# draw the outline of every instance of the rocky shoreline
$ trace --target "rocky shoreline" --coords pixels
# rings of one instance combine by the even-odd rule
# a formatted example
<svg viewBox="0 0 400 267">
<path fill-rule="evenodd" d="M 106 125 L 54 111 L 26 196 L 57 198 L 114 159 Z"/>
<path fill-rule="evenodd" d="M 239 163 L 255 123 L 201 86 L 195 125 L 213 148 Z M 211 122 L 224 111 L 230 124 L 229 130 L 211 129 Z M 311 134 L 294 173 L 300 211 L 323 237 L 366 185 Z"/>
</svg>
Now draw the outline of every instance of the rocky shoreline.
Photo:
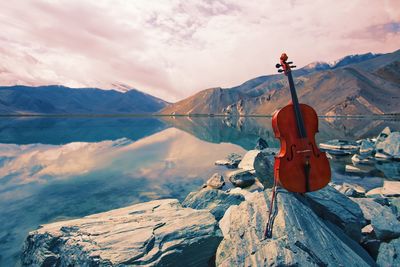
<svg viewBox="0 0 400 267">
<path fill-rule="evenodd" d="M 301 194 L 290 193 L 280 187 L 277 192 L 275 214 L 270 238 L 263 238 L 269 212 L 272 189 L 272 160 L 276 151 L 259 139 L 256 149 L 249 151 L 243 156 L 232 154 L 217 163 L 233 169 L 227 176 L 232 185 L 228 187 L 222 174 L 215 173 L 200 190 L 190 193 L 182 203 L 175 199 L 156 200 L 88 216 L 78 219 L 47 224 L 29 233 L 24 244 L 21 260 L 23 266 L 395 266 L 400 265 L 400 181 L 385 181 L 382 187 L 367 191 L 360 186 L 350 183 L 332 184 L 316 192 Z"/>
</svg>

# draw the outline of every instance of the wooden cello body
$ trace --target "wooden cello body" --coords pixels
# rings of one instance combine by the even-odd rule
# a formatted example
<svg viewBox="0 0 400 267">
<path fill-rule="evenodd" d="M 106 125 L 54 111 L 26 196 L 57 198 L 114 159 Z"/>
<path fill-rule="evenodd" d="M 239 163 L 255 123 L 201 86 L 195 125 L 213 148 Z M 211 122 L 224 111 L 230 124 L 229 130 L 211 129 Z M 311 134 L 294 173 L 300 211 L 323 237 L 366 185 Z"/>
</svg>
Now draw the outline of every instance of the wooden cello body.
<svg viewBox="0 0 400 267">
<path fill-rule="evenodd" d="M 276 65 L 283 68 L 280 72 L 284 71 L 288 78 L 292 98 L 292 102 L 278 111 L 273 115 L 272 122 L 275 137 L 280 139 L 281 147 L 279 154 L 275 157 L 274 172 L 275 178 L 281 186 L 289 191 L 302 193 L 314 191 L 318 190 L 324 187 L 329 183 L 331 176 L 331 169 L 327 158 L 325 152 L 320 151 L 315 141 L 315 135 L 318 131 L 318 118 L 314 109 L 308 105 L 299 103 L 297 97 L 290 68 L 290 63 L 286 63 L 287 58 L 286 54 L 282 54 L 281 59 L 281 64 Z"/>
</svg>

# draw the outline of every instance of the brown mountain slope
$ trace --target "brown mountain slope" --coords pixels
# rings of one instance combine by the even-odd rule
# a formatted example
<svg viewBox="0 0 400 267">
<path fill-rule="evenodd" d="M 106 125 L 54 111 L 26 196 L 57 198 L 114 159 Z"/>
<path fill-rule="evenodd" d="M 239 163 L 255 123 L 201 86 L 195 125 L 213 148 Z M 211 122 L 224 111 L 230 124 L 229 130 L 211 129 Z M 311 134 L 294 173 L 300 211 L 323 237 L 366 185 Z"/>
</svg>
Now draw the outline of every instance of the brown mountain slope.
<svg viewBox="0 0 400 267">
<path fill-rule="evenodd" d="M 341 67 L 316 71 L 300 75 L 303 72 L 294 73 L 296 87 L 300 102 L 308 104 L 314 107 L 319 115 L 360 115 L 377 114 L 400 113 L 400 107 L 397 103 L 400 99 L 400 50 L 392 53 L 381 55 L 362 62 Z M 171 105 L 162 110 L 161 114 L 217 114 L 250 115 L 261 114 L 270 115 L 276 110 L 286 105 L 290 100 L 290 95 L 285 75 L 271 75 L 256 78 L 249 81 L 240 86 L 228 89 L 214 88 L 202 91 L 188 98 Z"/>
</svg>

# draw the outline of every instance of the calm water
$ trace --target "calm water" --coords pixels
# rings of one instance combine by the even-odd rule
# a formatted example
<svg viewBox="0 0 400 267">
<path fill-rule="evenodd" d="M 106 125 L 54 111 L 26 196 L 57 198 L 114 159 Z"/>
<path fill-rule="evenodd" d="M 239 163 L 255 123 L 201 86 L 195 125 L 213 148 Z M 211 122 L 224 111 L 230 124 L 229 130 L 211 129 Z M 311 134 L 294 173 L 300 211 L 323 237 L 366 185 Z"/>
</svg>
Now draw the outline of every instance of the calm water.
<svg viewBox="0 0 400 267">
<path fill-rule="evenodd" d="M 214 162 L 232 152 L 243 154 L 254 147 L 259 136 L 264 138 L 272 148 L 280 146 L 273 136 L 270 118 L 242 118 L 238 119 L 218 118 L 189 118 L 185 117 L 167 118 L 117 118 L 0 118 L 0 266 L 11 266 L 17 263 L 21 246 L 28 231 L 35 229 L 41 224 L 63 219 L 79 217 L 144 201 L 162 198 L 173 198 L 184 199 L 189 192 L 198 189 L 213 172 L 227 172 L 223 167 L 214 166 Z M 317 137 L 318 142 L 337 138 L 353 140 L 365 137 L 374 137 L 387 125 L 393 130 L 399 130 L 399 121 L 366 118 L 362 119 L 342 119 L 328 120 L 320 118 L 320 132 Z M 399 163 L 388 163 L 372 166 L 372 171 L 362 176 L 346 173 L 344 166 L 351 163 L 349 157 L 331 161 L 334 181 L 350 181 L 371 188 L 381 185 L 384 179 L 399 179 Z"/>
</svg>

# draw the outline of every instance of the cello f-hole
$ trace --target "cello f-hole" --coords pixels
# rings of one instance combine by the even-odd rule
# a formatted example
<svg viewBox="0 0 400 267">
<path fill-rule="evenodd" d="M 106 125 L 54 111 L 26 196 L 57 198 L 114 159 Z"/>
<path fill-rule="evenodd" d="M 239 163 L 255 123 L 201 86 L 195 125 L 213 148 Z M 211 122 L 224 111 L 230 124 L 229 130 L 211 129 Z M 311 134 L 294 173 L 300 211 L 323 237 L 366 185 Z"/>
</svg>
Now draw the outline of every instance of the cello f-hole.
<svg viewBox="0 0 400 267">
<path fill-rule="evenodd" d="M 295 151 L 294 153 L 294 151 L 296 147 L 296 146 L 294 143 L 290 148 L 290 153 L 291 151 L 290 156 L 291 157 L 287 157 L 288 162 L 289 161 L 293 160 L 294 156 Z"/>
</svg>

